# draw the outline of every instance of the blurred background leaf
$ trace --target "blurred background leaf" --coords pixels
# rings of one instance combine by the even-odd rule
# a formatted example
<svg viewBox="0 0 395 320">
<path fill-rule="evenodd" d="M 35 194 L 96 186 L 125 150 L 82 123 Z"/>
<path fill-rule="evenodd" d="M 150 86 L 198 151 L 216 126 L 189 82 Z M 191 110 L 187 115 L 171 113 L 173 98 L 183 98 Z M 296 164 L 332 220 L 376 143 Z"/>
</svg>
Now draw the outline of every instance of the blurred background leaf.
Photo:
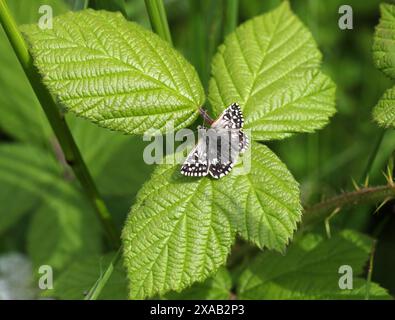
<svg viewBox="0 0 395 320">
<path fill-rule="evenodd" d="M 44 295 L 48 297 L 52 297 L 62 299 L 84 299 L 86 295 L 98 279 L 100 279 L 111 261 L 115 253 L 109 253 L 103 256 L 97 255 L 86 256 L 72 263 L 68 269 L 57 278 L 54 284 L 54 290 L 47 290 Z M 122 267 L 118 264 L 112 273 L 110 278 L 98 298 L 101 299 L 127 299 L 126 275 Z"/>
<path fill-rule="evenodd" d="M 350 231 L 343 231 L 330 239 L 325 239 L 317 235 L 309 234 L 295 241 L 289 248 L 285 256 L 272 252 L 261 253 L 248 267 L 241 276 L 239 282 L 238 297 L 242 299 L 364 299 L 368 290 L 366 279 L 356 277 L 363 273 L 363 268 L 369 257 L 373 242 L 366 236 Z M 344 265 L 351 267 L 352 289 L 342 290 L 339 286 L 339 278 L 343 273 L 339 275 L 339 267 Z M 390 298 L 386 290 L 374 283 L 370 283 L 369 298 L 386 299 Z"/>
<path fill-rule="evenodd" d="M 176 300 L 226 300 L 231 298 L 231 291 L 232 285 L 231 276 L 228 270 L 223 267 L 218 270 L 218 271 L 215 275 L 202 283 L 198 283 L 193 285 L 189 288 L 179 293 L 175 292 L 171 292 L 163 297 L 163 299 Z"/>
<path fill-rule="evenodd" d="M 20 219 L 23 214 L 27 213 L 29 209 L 33 208 L 37 205 L 42 194 L 49 190 L 57 181 L 56 175 L 59 175 L 60 169 L 58 165 L 51 156 L 34 147 L 28 145 L 16 143 L 0 144 L 0 197 L 2 205 L 0 219 L 0 235 Z"/>
<path fill-rule="evenodd" d="M 50 189 L 43 197 L 43 203 L 33 215 L 29 231 L 27 237 L 27 250 L 32 260 L 35 267 L 45 264 L 51 266 L 58 271 L 62 269 L 75 259 L 89 255 L 98 254 L 101 250 L 100 227 L 89 204 L 82 197 L 82 191 L 80 191 L 72 185 L 57 181 L 57 184 Z"/>
</svg>

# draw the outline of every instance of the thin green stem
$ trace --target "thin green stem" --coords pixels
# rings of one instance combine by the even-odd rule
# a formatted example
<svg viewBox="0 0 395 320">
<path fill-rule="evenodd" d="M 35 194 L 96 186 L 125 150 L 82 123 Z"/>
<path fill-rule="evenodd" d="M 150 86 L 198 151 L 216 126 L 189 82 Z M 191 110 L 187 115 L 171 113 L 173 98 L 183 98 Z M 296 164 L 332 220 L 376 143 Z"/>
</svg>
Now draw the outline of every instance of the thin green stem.
<svg viewBox="0 0 395 320">
<path fill-rule="evenodd" d="M 110 263 L 103 275 L 100 275 L 100 276 L 93 286 L 89 291 L 85 298 L 85 300 L 97 300 L 100 294 L 107 283 L 121 257 L 121 254 L 122 248 L 119 248 L 119 249 Z"/>
<path fill-rule="evenodd" d="M 365 300 L 369 300 L 370 298 L 370 291 L 372 276 L 373 272 L 374 260 L 375 252 L 376 250 L 377 240 L 373 240 L 372 249 L 370 255 L 368 271 L 367 278 L 366 289 L 365 296 Z"/>
<path fill-rule="evenodd" d="M 213 11 L 209 12 L 205 7 L 206 2 L 199 0 L 189 0 L 188 25 L 188 29 L 189 31 L 187 43 L 189 59 L 196 69 L 204 87 L 207 88 L 209 77 L 209 65 L 207 64 L 209 51 L 208 46 L 209 42 L 207 37 L 213 36 L 213 32 L 210 31 L 208 18 L 214 13 Z M 220 1 L 211 1 L 210 8 L 216 4 L 220 3 Z"/>
<path fill-rule="evenodd" d="M 377 139 L 373 149 L 370 155 L 365 169 L 361 178 L 361 181 L 359 182 L 363 183 L 366 181 L 369 176 L 371 170 L 381 145 L 386 132 L 386 130 L 382 129 Z"/>
<path fill-rule="evenodd" d="M 51 94 L 43 84 L 40 75 L 35 67 L 27 46 L 6 4 L 5 0 L 0 0 L 0 21 L 4 29 L 18 59 L 37 97 L 56 136 L 63 152 L 67 164 L 72 168 L 75 175 L 79 181 L 87 196 L 93 206 L 98 217 L 102 224 L 111 244 L 115 248 L 119 248 L 119 237 L 111 216 L 104 202 L 97 189 L 74 140 L 63 115 L 56 104 Z"/>
<path fill-rule="evenodd" d="M 320 188 L 320 182 L 319 177 L 321 174 L 321 164 L 319 160 L 320 154 L 320 137 L 319 133 L 315 133 L 317 134 L 312 134 L 307 136 L 307 145 L 306 160 L 307 172 L 309 172 L 308 179 L 309 183 L 311 184 L 312 188 Z M 312 193 L 309 197 L 309 199 L 318 200 L 318 194 Z"/>
<path fill-rule="evenodd" d="M 225 3 L 225 17 L 224 32 L 224 36 L 225 36 L 234 31 L 237 25 L 238 21 L 238 16 L 239 0 L 226 0 Z"/>
<path fill-rule="evenodd" d="M 334 211 L 346 208 L 351 206 L 363 204 L 374 204 L 395 198 L 395 185 L 390 184 L 388 185 L 362 188 L 351 192 L 347 192 L 340 194 L 311 206 L 305 208 L 303 218 L 303 226 L 310 225 L 323 220 Z"/>
<path fill-rule="evenodd" d="M 172 40 L 170 31 L 167 19 L 165 8 L 162 0 L 145 0 L 146 7 L 149 17 L 152 29 L 156 33 L 162 38 L 168 42 L 172 45 Z"/>
</svg>

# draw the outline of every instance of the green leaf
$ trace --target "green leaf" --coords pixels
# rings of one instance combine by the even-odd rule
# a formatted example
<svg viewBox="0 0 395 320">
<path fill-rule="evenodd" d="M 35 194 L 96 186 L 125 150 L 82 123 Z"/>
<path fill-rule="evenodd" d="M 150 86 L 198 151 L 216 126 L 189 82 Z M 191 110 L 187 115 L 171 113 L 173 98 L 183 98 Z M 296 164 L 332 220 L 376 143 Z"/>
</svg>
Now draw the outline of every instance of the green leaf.
<svg viewBox="0 0 395 320">
<path fill-rule="evenodd" d="M 209 100 L 216 114 L 221 113 L 225 106 L 237 101 L 241 106 L 245 117 L 245 128 L 250 129 L 254 140 L 264 140 L 281 139 L 299 132 L 312 132 L 323 127 L 335 112 L 335 85 L 330 79 L 319 71 L 321 60 L 321 55 L 311 34 L 298 18 L 292 12 L 287 1 L 276 9 L 268 13 L 249 20 L 237 28 L 235 32 L 229 35 L 219 49 L 213 60 L 212 67 L 212 76 L 209 87 Z"/>
<path fill-rule="evenodd" d="M 0 216 L 0 231 L 3 231 L 19 220 L 22 215 L 35 209 L 28 231 L 27 249 L 35 267 L 45 264 L 50 265 L 57 270 L 61 269 L 70 262 L 72 258 L 80 255 L 97 253 L 101 246 L 101 235 L 99 227 L 90 205 L 86 200 L 80 190 L 70 181 L 66 181 L 62 173 L 61 167 L 50 153 L 28 145 L 16 144 L 2 144 L 0 148 L 0 198 L 4 200 L 3 205 L 7 208 Z"/>
<path fill-rule="evenodd" d="M 61 273 L 59 277 L 55 279 L 54 290 L 47 290 L 44 294 L 47 296 L 63 299 L 84 299 L 87 293 L 96 282 L 101 277 L 112 260 L 113 254 L 108 254 L 102 257 L 98 256 L 89 256 L 79 259 L 71 264 L 65 271 Z M 126 276 L 121 264 L 117 264 L 111 274 L 98 299 L 126 299 L 127 297 Z"/>
<path fill-rule="evenodd" d="M 30 44 L 35 63 L 43 77 L 44 82 L 64 107 L 77 115 L 88 119 L 103 127 L 131 134 L 140 134 L 149 129 L 155 128 L 164 132 L 169 122 L 173 122 L 176 130 L 192 123 L 197 118 L 198 110 L 205 100 L 203 89 L 193 67 L 176 51 L 156 35 L 134 23 L 126 21 L 121 14 L 102 11 L 85 10 L 67 14 L 54 18 L 52 30 L 42 30 L 36 25 L 25 26 L 21 29 Z"/>
<path fill-rule="evenodd" d="M 60 174 L 59 167 L 49 155 L 36 148 L 27 145 L 17 144 L 2 144 L 0 147 L 0 199 L 3 209 L 0 215 L 0 234 L 19 220 L 22 216 L 37 205 L 41 198 L 41 194 L 46 192 L 56 181 L 56 175 Z"/>
<path fill-rule="evenodd" d="M 381 16 L 379 24 L 377 25 L 374 37 L 373 50 L 373 57 L 377 67 L 388 76 L 395 79 L 395 5 L 385 4 L 381 4 L 380 8 Z M 387 127 L 395 127 L 395 86 L 386 91 L 373 110 L 373 118 L 380 126 Z"/>
<path fill-rule="evenodd" d="M 177 300 L 226 300 L 230 298 L 232 284 L 231 277 L 228 271 L 224 268 L 220 268 L 216 274 L 212 277 L 207 280 L 203 283 L 198 283 L 187 289 L 179 293 L 172 292 L 163 297 L 164 299 Z"/>
<path fill-rule="evenodd" d="M 365 279 L 360 277 L 367 261 L 372 247 L 372 239 L 352 231 L 344 231 L 330 239 L 325 239 L 321 236 L 308 234 L 291 245 L 285 256 L 270 252 L 261 253 L 240 277 L 237 296 L 241 299 L 364 299 L 367 288 Z M 339 267 L 346 264 L 353 269 L 353 289 L 347 289 L 343 290 L 339 288 L 339 278 L 344 274 L 339 274 Z M 386 299 L 390 298 L 386 290 L 374 283 L 370 283 L 370 297 L 377 299 Z"/>
<path fill-rule="evenodd" d="M 373 51 L 373 58 L 377 67 L 385 73 L 385 74 L 395 80 L 395 5 L 387 4 L 381 4 L 380 7 L 381 17 L 374 36 Z"/>
<path fill-rule="evenodd" d="M 232 179 L 227 179 L 217 186 L 223 195 L 229 195 L 226 201 L 230 201 L 235 205 L 228 211 L 231 221 L 235 223 L 238 233 L 245 239 L 255 244 L 261 248 L 265 247 L 279 251 L 283 251 L 285 246 L 289 241 L 301 218 L 302 212 L 300 201 L 298 184 L 288 170 L 284 164 L 268 147 L 258 143 L 253 143 L 251 147 L 251 168 L 248 174 L 235 175 Z M 230 189 L 233 194 L 230 194 Z"/>
<path fill-rule="evenodd" d="M 394 87 L 387 90 L 382 97 L 378 102 L 373 111 L 373 117 L 376 122 L 381 126 L 386 127 L 395 127 L 395 87 Z"/>
<path fill-rule="evenodd" d="M 34 265 L 38 266 L 46 264 L 51 266 L 57 270 L 61 270 L 76 258 L 99 253 L 101 248 L 101 234 L 100 227 L 90 205 L 83 196 L 83 193 L 70 183 L 63 182 L 59 179 L 54 186 L 43 195 L 44 201 L 42 205 L 35 213 L 32 219 L 27 238 L 27 248 Z"/>
<path fill-rule="evenodd" d="M 5 186 L 0 179 L 0 202 L 3 208 L 0 217 L 0 235 L 19 221 L 19 219 L 38 203 L 38 198 L 32 194 L 21 189 L 17 185 L 12 185 Z M 3 171 L 0 164 L 0 176 Z"/>
<path fill-rule="evenodd" d="M 130 285 L 130 297 L 138 299 L 164 293 L 171 290 L 180 290 L 189 286 L 194 282 L 204 280 L 216 271 L 220 266 L 224 264 L 234 237 L 230 223 L 223 209 L 223 201 L 218 202 L 219 195 L 216 196 L 215 183 L 209 179 L 194 180 L 183 177 L 179 172 L 179 166 L 160 165 L 152 177 L 138 193 L 136 203 L 132 208 L 123 231 L 124 260 L 127 268 Z"/>
<path fill-rule="evenodd" d="M 172 166 L 164 165 L 159 167 L 137 195 L 136 203 L 132 208 L 123 231 L 124 257 L 130 283 L 130 297 L 135 298 L 142 298 L 165 293 L 171 290 L 180 290 L 189 286 L 194 282 L 202 281 L 218 270 L 219 266 L 224 265 L 236 232 L 261 247 L 266 247 L 282 251 L 291 237 L 301 216 L 301 206 L 299 200 L 299 192 L 297 184 L 284 165 L 267 147 L 253 142 L 252 147 L 251 171 L 245 175 L 240 164 L 235 167 L 230 175 L 218 180 L 206 178 L 194 179 L 182 176 L 179 171 L 179 165 Z"/>
</svg>

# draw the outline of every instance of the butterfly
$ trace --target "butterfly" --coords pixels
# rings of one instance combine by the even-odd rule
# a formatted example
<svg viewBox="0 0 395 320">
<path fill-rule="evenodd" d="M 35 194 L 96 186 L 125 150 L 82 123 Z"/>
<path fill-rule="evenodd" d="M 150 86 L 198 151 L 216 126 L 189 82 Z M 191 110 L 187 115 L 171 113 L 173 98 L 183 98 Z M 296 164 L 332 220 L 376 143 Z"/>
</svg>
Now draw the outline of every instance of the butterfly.
<svg viewBox="0 0 395 320">
<path fill-rule="evenodd" d="M 214 178 L 218 179 L 228 174 L 237 160 L 237 157 L 248 148 L 249 142 L 247 135 L 242 130 L 244 122 L 243 115 L 240 107 L 237 103 L 233 103 L 225 109 L 219 117 L 211 125 L 210 129 L 203 128 L 199 129 L 201 136 L 196 145 L 189 154 L 186 159 L 181 168 L 181 173 L 186 176 L 194 176 L 198 177 L 205 176 L 209 174 Z"/>
</svg>

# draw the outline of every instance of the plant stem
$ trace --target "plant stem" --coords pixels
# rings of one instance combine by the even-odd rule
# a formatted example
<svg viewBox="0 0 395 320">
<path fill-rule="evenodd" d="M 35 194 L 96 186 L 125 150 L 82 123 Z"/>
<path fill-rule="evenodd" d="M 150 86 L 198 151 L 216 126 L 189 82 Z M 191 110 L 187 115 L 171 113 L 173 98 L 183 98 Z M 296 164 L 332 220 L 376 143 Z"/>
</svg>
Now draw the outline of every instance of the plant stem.
<svg viewBox="0 0 395 320">
<path fill-rule="evenodd" d="M 229 33 L 233 32 L 237 25 L 238 21 L 238 14 L 239 0 L 226 0 L 225 9 L 225 17 L 224 32 L 224 36 L 228 35 Z"/>
<path fill-rule="evenodd" d="M 314 205 L 305 208 L 303 220 L 303 225 L 306 226 L 321 221 L 326 217 L 337 209 L 343 209 L 353 205 L 366 204 L 372 204 L 395 198 L 395 185 L 388 185 L 362 188 L 358 190 L 350 192 L 346 192 L 323 201 Z"/>
<path fill-rule="evenodd" d="M 168 42 L 172 45 L 172 41 L 168 23 L 165 8 L 162 0 L 145 0 L 146 7 L 149 17 L 152 29 L 156 33 L 162 38 Z"/>
<path fill-rule="evenodd" d="M 200 116 L 201 115 L 205 122 L 207 122 L 210 126 L 214 121 L 208 114 L 206 110 L 201 107 L 199 109 Z"/>
<path fill-rule="evenodd" d="M 207 64 L 209 51 L 208 46 L 209 43 L 208 38 L 214 34 L 209 28 L 209 17 L 214 13 L 212 12 L 209 14 L 206 6 L 207 2 L 199 0 L 189 0 L 188 21 L 188 30 L 189 30 L 187 43 L 188 53 L 188 58 L 194 66 L 204 87 L 207 88 L 209 79 L 209 69 L 210 65 Z M 221 1 L 211 1 L 210 6 L 221 3 Z"/>
<path fill-rule="evenodd" d="M 365 169 L 361 178 L 361 183 L 364 183 L 368 177 L 370 173 L 371 169 L 376 158 L 377 154 L 382 142 L 386 132 L 383 128 L 378 137 L 371 154 L 370 155 Z"/>
<path fill-rule="evenodd" d="M 372 250 L 371 250 L 369 262 L 368 272 L 366 286 L 365 300 L 369 300 L 370 296 L 370 289 L 373 271 L 374 261 L 375 252 L 376 250 L 377 240 L 373 240 Z"/>
<path fill-rule="evenodd" d="M 119 249 L 110 263 L 107 268 L 103 275 L 101 275 L 90 290 L 85 298 L 85 300 L 97 300 L 100 294 L 107 283 L 121 257 L 121 254 L 122 248 L 119 248 Z"/>
<path fill-rule="evenodd" d="M 115 248 L 119 247 L 120 240 L 111 216 L 93 181 L 93 180 L 84 162 L 63 115 L 58 108 L 52 96 L 42 82 L 42 80 L 37 70 L 33 65 L 33 61 L 26 44 L 4 0 L 0 0 L 0 21 L 4 29 L 18 59 L 37 97 L 56 136 L 63 152 L 67 164 L 72 168 L 75 175 L 79 181 L 103 226 L 111 245 Z"/>
</svg>

